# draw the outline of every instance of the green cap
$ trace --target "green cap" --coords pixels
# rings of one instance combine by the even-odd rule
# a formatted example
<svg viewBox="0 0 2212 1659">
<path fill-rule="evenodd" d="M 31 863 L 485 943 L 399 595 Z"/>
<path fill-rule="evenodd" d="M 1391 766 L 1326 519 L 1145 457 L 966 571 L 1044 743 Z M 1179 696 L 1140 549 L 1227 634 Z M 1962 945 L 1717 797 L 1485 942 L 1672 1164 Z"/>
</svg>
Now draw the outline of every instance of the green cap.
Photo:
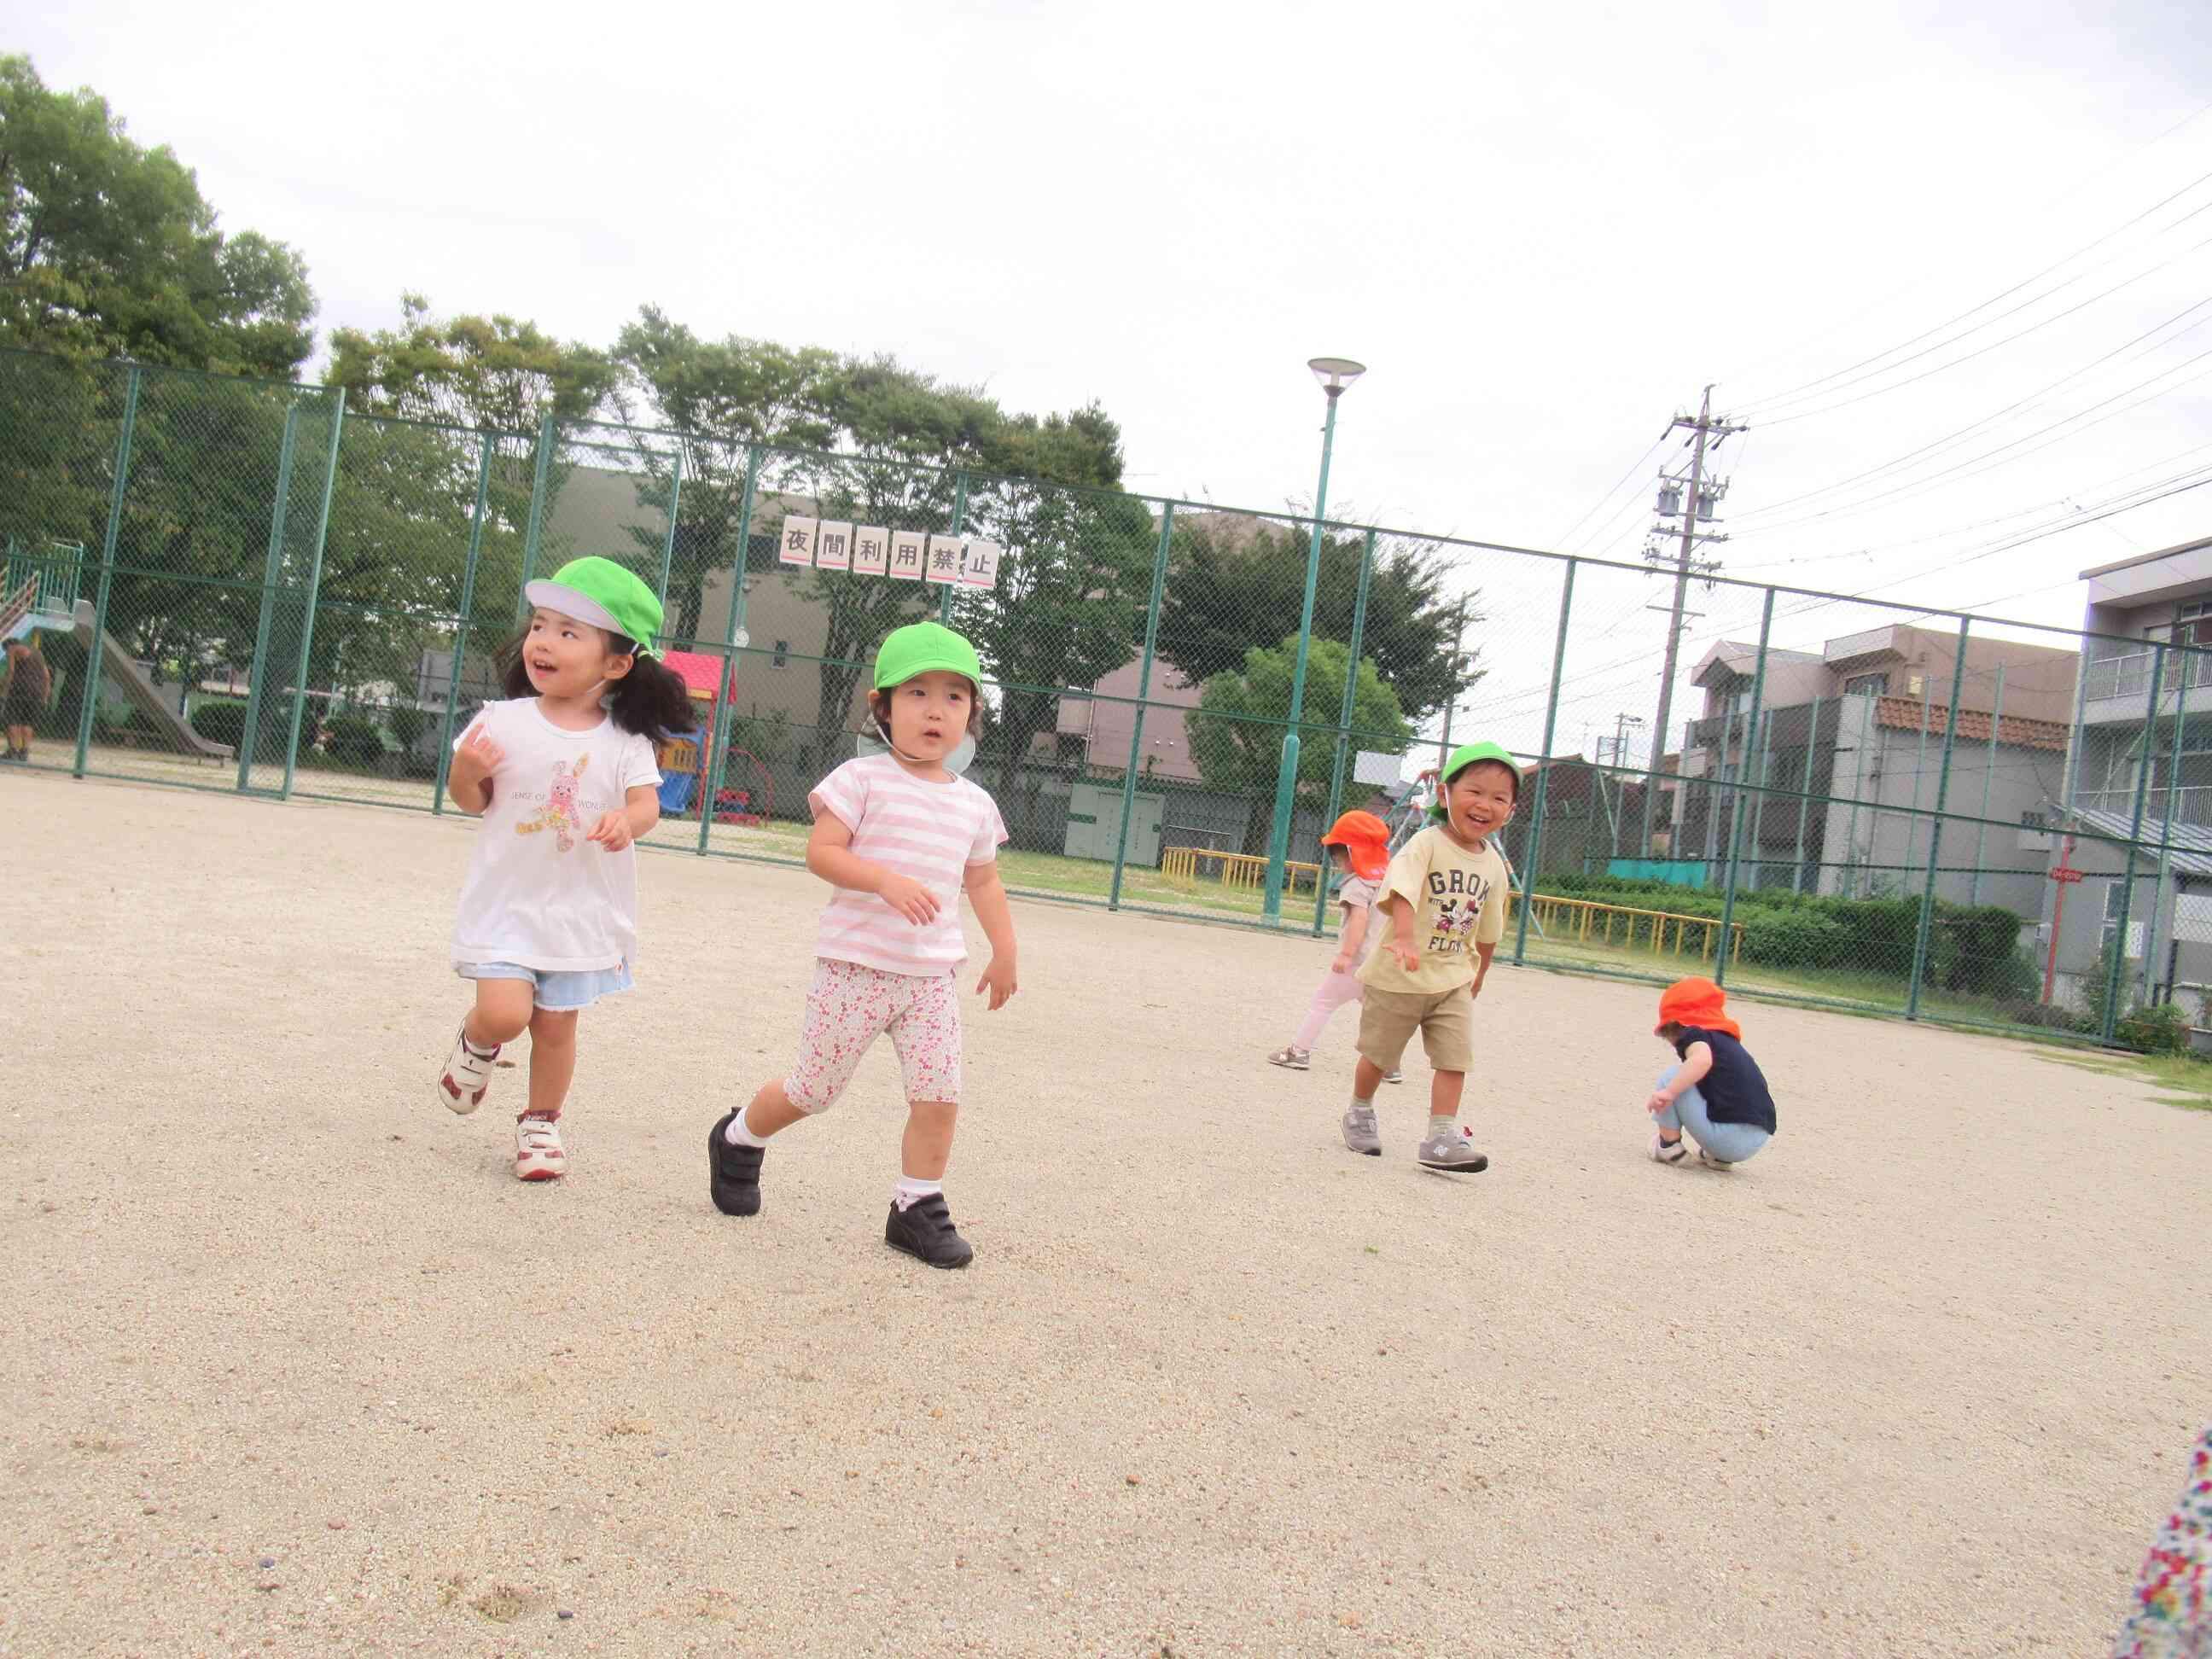
<svg viewBox="0 0 2212 1659">
<path fill-rule="evenodd" d="M 532 606 L 551 611 L 635 641 L 641 655 L 658 656 L 651 644 L 664 623 L 664 608 L 647 584 L 628 568 L 605 557 L 588 556 L 569 562 L 559 568 L 551 579 L 530 581 L 525 593 Z"/>
<path fill-rule="evenodd" d="M 1427 815 L 1431 822 L 1443 822 L 1449 815 L 1443 796 L 1451 781 L 1469 766 L 1479 762 L 1493 762 L 1505 766 L 1511 774 L 1516 804 L 1522 769 L 1506 749 L 1495 742 L 1483 741 L 1463 744 L 1453 750 L 1440 775 L 1438 797 Z"/>
<path fill-rule="evenodd" d="M 879 690 L 895 687 L 925 672 L 945 670 L 968 678 L 980 690 L 983 676 L 975 648 L 966 638 L 937 623 L 924 620 L 895 629 L 884 639 L 876 659 L 873 688 Z"/>
</svg>

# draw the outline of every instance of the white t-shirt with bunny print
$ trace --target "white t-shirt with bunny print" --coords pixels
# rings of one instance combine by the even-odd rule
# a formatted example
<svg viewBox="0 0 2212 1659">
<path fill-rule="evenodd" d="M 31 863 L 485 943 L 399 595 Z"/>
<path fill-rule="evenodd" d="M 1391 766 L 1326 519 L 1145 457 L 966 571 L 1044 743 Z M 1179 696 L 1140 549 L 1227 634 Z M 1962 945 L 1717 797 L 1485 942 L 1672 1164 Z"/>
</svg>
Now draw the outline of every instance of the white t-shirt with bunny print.
<svg viewBox="0 0 2212 1659">
<path fill-rule="evenodd" d="M 544 718 L 535 696 L 486 703 L 463 735 L 481 730 L 504 754 L 489 779 L 490 790 L 461 895 L 451 947 L 455 965 L 501 961 L 550 972 L 606 969 L 635 959 L 636 854 L 632 847 L 614 854 L 585 837 L 602 816 L 624 805 L 628 789 L 661 782 L 651 744 L 607 719 L 588 732 L 565 732 Z"/>
</svg>

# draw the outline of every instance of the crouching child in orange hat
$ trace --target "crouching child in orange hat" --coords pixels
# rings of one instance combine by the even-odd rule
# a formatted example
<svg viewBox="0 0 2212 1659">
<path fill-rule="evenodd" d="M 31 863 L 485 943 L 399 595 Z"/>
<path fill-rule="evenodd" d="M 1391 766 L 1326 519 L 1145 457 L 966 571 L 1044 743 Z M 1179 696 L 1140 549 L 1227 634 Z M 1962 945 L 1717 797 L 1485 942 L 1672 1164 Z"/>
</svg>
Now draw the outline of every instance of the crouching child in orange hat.
<svg viewBox="0 0 2212 1659">
<path fill-rule="evenodd" d="M 1700 1164 L 1722 1170 L 1749 1159 L 1767 1144 L 1778 1128 L 1774 1101 L 1761 1070 L 1742 1043 L 1741 1026 L 1726 1014 L 1724 992 L 1711 980 L 1693 976 L 1677 981 L 1662 993 L 1656 1035 L 1674 1048 L 1681 1062 L 1662 1073 L 1646 1106 L 1658 1123 L 1650 1155 L 1662 1164 L 1680 1164 L 1690 1152 L 1684 1133 L 1697 1144 Z"/>
<path fill-rule="evenodd" d="M 1312 1049 L 1333 1014 L 1344 1004 L 1360 1000 L 1363 988 L 1357 975 L 1379 888 L 1389 866 L 1389 829 L 1381 818 L 1363 810 L 1344 812 L 1321 839 L 1337 875 L 1335 898 L 1341 915 L 1338 948 L 1330 969 L 1315 992 L 1304 1018 L 1288 1045 L 1267 1055 L 1271 1064 L 1291 1069 L 1310 1070 Z M 1393 1068 L 1383 1080 L 1402 1082 L 1402 1073 Z"/>
</svg>

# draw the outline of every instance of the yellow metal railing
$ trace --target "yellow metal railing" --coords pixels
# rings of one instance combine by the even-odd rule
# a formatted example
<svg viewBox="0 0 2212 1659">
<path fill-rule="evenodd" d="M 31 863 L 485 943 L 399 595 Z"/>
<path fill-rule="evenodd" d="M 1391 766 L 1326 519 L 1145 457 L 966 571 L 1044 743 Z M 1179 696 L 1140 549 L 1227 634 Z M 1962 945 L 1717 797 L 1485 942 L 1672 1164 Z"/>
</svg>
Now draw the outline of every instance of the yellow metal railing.
<svg viewBox="0 0 2212 1659">
<path fill-rule="evenodd" d="M 1220 884 L 1231 888 L 1259 888 L 1264 883 L 1268 860 L 1263 856 L 1189 847 L 1173 847 L 1163 849 L 1160 869 L 1164 877 L 1194 882 L 1200 878 L 1202 862 L 1209 876 L 1218 866 Z M 1309 884 L 1318 881 L 1322 872 L 1318 865 L 1285 860 L 1286 879 L 1293 891 L 1303 877 Z"/>
<path fill-rule="evenodd" d="M 1548 940 L 1613 945 L 1617 933 L 1623 947 L 1633 945 L 1639 931 L 1648 936 L 1653 951 L 1669 951 L 1677 955 L 1690 953 L 1689 937 L 1695 929 L 1700 940 L 1695 954 L 1708 961 L 1715 956 L 1721 923 L 1718 920 L 1540 894 L 1534 896 L 1534 915 Z M 1731 923 L 1731 956 L 1741 951 L 1744 923 Z"/>
</svg>

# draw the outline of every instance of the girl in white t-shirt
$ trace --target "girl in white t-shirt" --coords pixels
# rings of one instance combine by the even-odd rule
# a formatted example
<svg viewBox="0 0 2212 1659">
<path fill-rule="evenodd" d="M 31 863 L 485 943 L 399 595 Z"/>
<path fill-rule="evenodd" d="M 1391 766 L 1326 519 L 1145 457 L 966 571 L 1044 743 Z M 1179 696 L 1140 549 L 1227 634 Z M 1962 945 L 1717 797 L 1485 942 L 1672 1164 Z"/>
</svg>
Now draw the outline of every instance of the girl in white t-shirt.
<svg viewBox="0 0 2212 1659">
<path fill-rule="evenodd" d="M 1388 828 L 1382 819 L 1364 811 L 1344 812 L 1321 839 L 1340 879 L 1336 896 L 1342 915 L 1337 953 L 1328 973 L 1316 991 L 1304 1018 L 1289 1045 L 1267 1055 L 1271 1064 L 1291 1069 L 1310 1070 L 1312 1049 L 1331 1017 L 1342 1005 L 1360 1000 L 1362 988 L 1356 975 L 1380 881 L 1387 872 L 1389 860 Z M 1401 1081 L 1401 1075 L 1394 1069 L 1385 1080 Z"/>
<path fill-rule="evenodd" d="M 515 1175 L 526 1182 L 558 1179 L 566 1170 L 557 1121 L 574 1070 L 577 1013 L 603 995 L 629 989 L 635 940 L 635 842 L 659 822 L 655 745 L 695 726 L 686 686 L 650 650 L 663 608 L 642 580 L 611 560 L 578 559 L 526 588 L 532 611 L 524 633 L 503 653 L 507 699 L 486 704 L 455 744 L 447 790 L 462 811 L 483 815 L 461 895 L 451 948 L 455 971 L 476 982 L 476 999 L 436 1084 L 440 1103 L 464 1115 L 483 1103 L 501 1047 L 528 1029 L 532 1037 L 527 1103 L 518 1119 Z"/>
<path fill-rule="evenodd" d="M 710 1194 L 719 1210 L 738 1217 L 758 1213 L 763 1155 L 769 1136 L 836 1102 L 874 1038 L 888 1031 L 898 1055 L 909 1110 L 885 1233 L 886 1243 L 938 1268 L 965 1267 L 973 1250 L 956 1230 L 941 1190 L 963 1087 L 963 1053 L 957 976 L 966 958 L 958 897 L 965 890 L 994 953 L 977 987 L 994 1011 L 1016 993 L 1016 942 L 995 852 L 1008 836 L 990 795 L 945 764 L 979 723 L 980 663 L 972 644 L 952 630 L 927 621 L 894 630 L 880 646 L 868 705 L 887 752 L 843 763 L 809 797 L 815 817 L 806 865 L 835 890 L 818 927 L 816 964 L 795 1066 L 714 1125 L 709 1136 Z"/>
</svg>

